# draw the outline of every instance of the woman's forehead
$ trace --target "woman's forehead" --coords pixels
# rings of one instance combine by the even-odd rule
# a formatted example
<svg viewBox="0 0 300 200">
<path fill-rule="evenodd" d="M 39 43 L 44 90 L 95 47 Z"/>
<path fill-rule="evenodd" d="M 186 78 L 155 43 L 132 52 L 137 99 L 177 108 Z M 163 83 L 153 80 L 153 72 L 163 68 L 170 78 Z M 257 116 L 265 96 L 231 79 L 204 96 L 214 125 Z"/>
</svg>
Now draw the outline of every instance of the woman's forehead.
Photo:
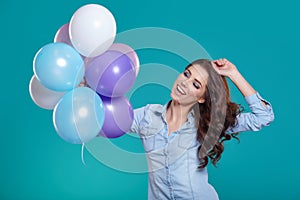
<svg viewBox="0 0 300 200">
<path fill-rule="evenodd" d="M 193 77 L 197 79 L 203 83 L 203 81 L 206 85 L 208 77 L 209 76 L 208 73 L 205 68 L 201 66 L 196 64 L 191 65 L 188 69 L 190 70 L 190 71 Z"/>
</svg>

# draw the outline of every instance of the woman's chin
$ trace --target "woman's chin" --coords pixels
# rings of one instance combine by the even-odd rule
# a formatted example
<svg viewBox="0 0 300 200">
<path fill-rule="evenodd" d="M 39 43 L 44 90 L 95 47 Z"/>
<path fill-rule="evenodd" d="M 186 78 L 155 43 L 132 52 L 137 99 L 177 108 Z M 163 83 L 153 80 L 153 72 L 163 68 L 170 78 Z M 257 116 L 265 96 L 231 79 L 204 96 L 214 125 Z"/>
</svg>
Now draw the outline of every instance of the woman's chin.
<svg viewBox="0 0 300 200">
<path fill-rule="evenodd" d="M 171 97 L 173 101 L 178 102 L 179 102 L 179 97 L 175 94 L 173 92 L 170 94 L 170 98 Z"/>
</svg>

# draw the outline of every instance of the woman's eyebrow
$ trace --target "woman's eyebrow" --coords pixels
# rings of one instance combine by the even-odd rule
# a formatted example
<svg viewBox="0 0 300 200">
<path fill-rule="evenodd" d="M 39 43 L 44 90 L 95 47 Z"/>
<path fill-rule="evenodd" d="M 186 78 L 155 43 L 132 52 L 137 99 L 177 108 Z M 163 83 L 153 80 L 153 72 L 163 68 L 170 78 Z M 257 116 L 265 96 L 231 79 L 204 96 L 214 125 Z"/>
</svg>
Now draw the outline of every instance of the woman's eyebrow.
<svg viewBox="0 0 300 200">
<path fill-rule="evenodd" d="M 197 79 L 195 78 L 194 80 L 200 84 L 201 86 L 202 87 L 203 87 L 202 83 Z M 188 69 L 186 70 L 188 71 L 190 75 L 192 75 L 191 71 Z"/>
</svg>

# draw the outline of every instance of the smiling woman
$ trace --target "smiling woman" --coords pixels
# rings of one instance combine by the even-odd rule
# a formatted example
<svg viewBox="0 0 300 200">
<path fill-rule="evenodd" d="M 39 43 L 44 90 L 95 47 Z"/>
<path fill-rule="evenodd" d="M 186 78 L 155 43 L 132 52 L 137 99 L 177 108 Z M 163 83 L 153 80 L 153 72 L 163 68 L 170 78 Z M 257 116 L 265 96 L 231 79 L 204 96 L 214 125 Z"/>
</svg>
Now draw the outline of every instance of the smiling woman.
<svg viewBox="0 0 300 200">
<path fill-rule="evenodd" d="M 149 174 L 148 193 L 148 199 L 196 199 L 215 200 L 219 199 L 216 191 L 208 182 L 208 176 L 206 168 L 209 158 L 214 165 L 220 160 L 224 148 L 223 144 L 225 140 L 229 140 L 233 137 L 236 138 L 239 132 L 252 130 L 256 131 L 269 124 L 274 118 L 273 110 L 270 103 L 263 99 L 259 95 L 243 77 L 232 63 L 225 59 L 221 59 L 213 61 L 203 59 L 195 61 L 188 65 L 175 81 L 170 95 L 172 99 L 166 105 L 149 104 L 134 111 L 134 120 L 130 132 L 138 133 L 142 140 L 147 156 Z M 229 93 L 229 89 L 225 77 L 230 78 L 244 96 L 247 103 L 251 109 L 251 113 L 242 113 L 241 109 L 238 104 L 231 102 Z"/>
<path fill-rule="evenodd" d="M 178 101 L 182 104 L 189 104 L 195 101 L 196 100 L 200 103 L 202 103 L 206 100 L 202 97 L 205 91 L 206 81 L 208 78 L 208 73 L 204 68 L 198 67 L 191 65 L 189 65 L 185 70 L 177 79 L 174 84 L 171 95 L 172 98 L 177 100 Z"/>
</svg>

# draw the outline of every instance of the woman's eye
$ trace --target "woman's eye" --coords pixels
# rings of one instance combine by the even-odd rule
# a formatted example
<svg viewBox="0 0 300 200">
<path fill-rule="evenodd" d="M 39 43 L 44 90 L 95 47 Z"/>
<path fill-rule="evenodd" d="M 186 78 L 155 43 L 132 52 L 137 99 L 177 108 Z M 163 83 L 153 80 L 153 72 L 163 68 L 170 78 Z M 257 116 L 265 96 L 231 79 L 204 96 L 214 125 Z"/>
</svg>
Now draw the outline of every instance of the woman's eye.
<svg viewBox="0 0 300 200">
<path fill-rule="evenodd" d="M 189 77 L 189 75 L 188 71 L 184 71 L 183 73 L 185 77 Z"/>
<path fill-rule="evenodd" d="M 199 89 L 200 87 L 198 83 L 196 82 L 193 83 L 193 84 L 196 89 Z"/>
</svg>

